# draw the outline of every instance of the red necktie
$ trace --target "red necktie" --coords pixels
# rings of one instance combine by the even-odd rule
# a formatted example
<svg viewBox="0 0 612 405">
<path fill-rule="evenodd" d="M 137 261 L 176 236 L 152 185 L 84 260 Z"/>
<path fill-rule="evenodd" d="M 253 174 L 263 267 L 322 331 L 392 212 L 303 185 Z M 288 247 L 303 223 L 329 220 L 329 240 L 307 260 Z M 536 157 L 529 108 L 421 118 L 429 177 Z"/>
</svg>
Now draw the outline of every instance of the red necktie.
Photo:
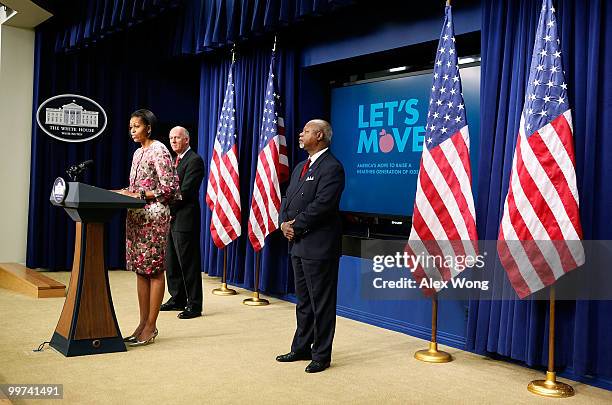
<svg viewBox="0 0 612 405">
<path fill-rule="evenodd" d="M 310 159 L 308 159 L 306 163 L 303 167 L 301 172 L 300 179 L 302 179 L 308 170 L 310 165 Z"/>
<path fill-rule="evenodd" d="M 177 167 L 180 161 L 180 156 L 177 155 L 175 162 L 175 167 Z"/>
</svg>

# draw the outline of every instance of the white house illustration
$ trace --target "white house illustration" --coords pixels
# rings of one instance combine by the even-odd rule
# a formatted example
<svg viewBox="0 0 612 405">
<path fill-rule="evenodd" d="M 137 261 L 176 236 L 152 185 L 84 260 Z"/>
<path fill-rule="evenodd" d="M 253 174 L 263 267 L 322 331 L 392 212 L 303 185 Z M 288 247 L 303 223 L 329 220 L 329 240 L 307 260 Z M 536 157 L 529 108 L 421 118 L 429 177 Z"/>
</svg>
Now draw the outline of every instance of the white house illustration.
<svg viewBox="0 0 612 405">
<path fill-rule="evenodd" d="M 62 106 L 62 108 L 46 108 L 46 118 L 45 123 L 50 124 L 72 126 L 80 126 L 98 128 L 98 112 L 94 112 L 85 110 L 73 100 L 71 103 Z"/>
<path fill-rule="evenodd" d="M 63 197 L 65 193 L 66 189 L 65 183 L 62 181 L 57 181 L 55 185 L 54 183 L 53 194 L 55 196 L 59 196 Z"/>
</svg>

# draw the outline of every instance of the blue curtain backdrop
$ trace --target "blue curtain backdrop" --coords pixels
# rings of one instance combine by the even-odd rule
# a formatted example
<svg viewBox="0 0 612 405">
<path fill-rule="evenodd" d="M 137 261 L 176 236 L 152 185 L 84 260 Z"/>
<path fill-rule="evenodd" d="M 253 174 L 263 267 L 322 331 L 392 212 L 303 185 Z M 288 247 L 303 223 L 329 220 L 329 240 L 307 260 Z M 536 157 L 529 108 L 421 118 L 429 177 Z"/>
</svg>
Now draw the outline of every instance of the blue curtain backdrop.
<svg viewBox="0 0 612 405">
<path fill-rule="evenodd" d="M 56 32 L 54 48 L 58 51 L 69 51 L 94 46 L 99 41 L 118 32 L 123 32 L 145 21 L 149 20 L 180 6 L 184 2 L 180 0 L 91 0 L 87 1 L 77 0 L 69 0 L 58 4 L 54 5 L 62 25 Z"/>
<path fill-rule="evenodd" d="M 345 6 L 354 4 L 355 0 L 220 0 L 214 1 L 184 0 L 184 24 L 180 29 L 177 36 L 181 41 L 180 52 L 185 53 L 198 53 L 227 45 L 253 36 L 276 31 L 309 18 L 315 17 L 330 13 Z"/>
<path fill-rule="evenodd" d="M 56 51 L 71 51 L 95 45 L 99 41 L 153 18 L 179 10 L 176 22 L 171 25 L 176 28 L 174 35 L 173 52 L 185 54 L 195 54 L 221 47 L 258 35 L 276 31 L 306 19 L 330 13 L 345 6 L 354 4 L 356 0 L 216 0 L 212 1 L 194 0 L 71 0 L 62 4 L 55 5 L 64 17 L 62 29 L 57 32 L 55 46 Z"/>
<path fill-rule="evenodd" d="M 238 131 L 239 166 L 242 218 L 242 235 L 227 247 L 227 279 L 230 283 L 250 288 L 254 286 L 255 256 L 248 238 L 248 216 L 257 162 L 259 133 L 263 106 L 265 88 L 271 55 L 271 42 L 261 44 L 238 52 L 234 72 L 234 79 L 236 102 L 236 115 Z M 200 80 L 199 143 L 198 152 L 210 164 L 219 115 L 222 104 L 231 58 L 228 53 L 225 59 L 212 61 L 206 58 L 202 59 Z M 265 247 L 261 251 L 260 290 L 270 293 L 284 294 L 293 290 L 292 272 L 288 271 L 287 242 L 277 230 L 267 238 Z M 294 166 L 297 161 L 295 135 L 297 131 L 294 115 L 296 57 L 294 51 L 285 51 L 281 46 L 277 53 L 275 71 L 284 112 L 290 167 Z M 211 213 L 205 203 L 206 177 L 201 200 L 203 208 L 202 217 L 202 251 L 203 269 L 210 275 L 221 276 L 223 269 L 223 253 L 216 248 L 209 233 Z M 281 189 L 287 188 L 285 183 Z"/>
<path fill-rule="evenodd" d="M 26 265 L 32 268 L 66 269 L 71 268 L 74 244 L 74 223 L 64 211 L 49 204 L 50 189 L 56 176 L 65 176 L 66 166 L 89 159 L 95 160 L 84 179 L 85 183 L 104 188 L 119 188 L 127 186 L 132 155 L 137 146 L 128 135 L 129 114 L 139 108 L 149 108 L 156 114 L 160 122 L 156 134 L 160 140 L 167 142 L 168 128 L 181 124 L 194 131 L 197 127 L 198 83 L 199 73 L 197 61 L 177 59 L 170 60 L 158 49 L 164 49 L 167 38 L 164 31 L 154 24 L 143 24 L 128 34 L 119 34 L 111 40 L 102 42 L 96 47 L 69 55 L 53 53 L 53 42 L 56 29 L 51 23 L 37 30 L 35 55 L 34 112 L 43 101 L 54 95 L 70 93 L 83 95 L 97 101 L 106 111 L 109 123 L 103 134 L 91 141 L 77 144 L 61 142 L 50 137 L 39 129 L 34 116 L 31 150 L 30 197 Z M 124 216 L 119 215 L 106 229 L 106 264 L 112 268 L 125 268 L 125 255 Z"/>
<path fill-rule="evenodd" d="M 611 240 L 612 206 L 612 139 L 606 132 L 612 123 L 612 33 L 612 4 L 604 0 L 588 1 L 560 0 L 555 2 L 566 78 L 573 118 L 581 218 L 586 240 Z M 538 0 L 514 0 L 506 2 L 483 1 L 482 20 L 481 120 L 481 159 L 478 169 L 480 174 L 476 209 L 479 238 L 489 240 L 496 240 L 507 188 L 538 18 L 542 2 Z M 547 361 L 548 305 L 546 301 L 525 301 L 497 300 L 493 301 L 472 301 L 469 308 L 467 348 L 481 354 L 496 354 L 524 362 L 531 366 L 545 366 Z M 558 301 L 557 310 L 556 365 L 576 377 L 595 375 L 608 389 L 612 388 L 612 304 L 607 301 Z M 494 297 L 510 297 L 513 293 L 506 275 L 497 263 L 493 292 Z"/>
</svg>

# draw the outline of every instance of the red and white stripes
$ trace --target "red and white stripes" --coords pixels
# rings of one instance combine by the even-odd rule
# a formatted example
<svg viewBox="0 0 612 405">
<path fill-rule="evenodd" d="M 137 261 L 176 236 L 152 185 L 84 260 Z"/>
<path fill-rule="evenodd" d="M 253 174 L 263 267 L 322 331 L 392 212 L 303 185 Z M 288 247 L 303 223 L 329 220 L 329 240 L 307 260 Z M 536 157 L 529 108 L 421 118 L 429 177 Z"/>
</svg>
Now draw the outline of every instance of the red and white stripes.
<svg viewBox="0 0 612 405">
<path fill-rule="evenodd" d="M 210 168 L 209 180 L 207 188 L 206 201 L 212 212 L 211 223 L 211 232 L 215 245 L 219 248 L 223 248 L 241 235 L 241 213 L 240 192 L 237 153 L 237 144 L 233 145 L 226 154 L 222 154 L 222 148 L 217 138 L 215 142 Z"/>
<path fill-rule="evenodd" d="M 524 116 L 522 118 L 513 161 L 509 187 L 500 227 L 498 249 L 501 260 L 518 295 L 522 298 L 553 283 L 566 272 L 584 264 L 584 251 L 580 241 L 582 237 L 582 230 L 579 217 L 579 202 L 576 181 L 572 129 L 571 111 L 567 110 L 552 121 L 532 134 L 527 139 Z"/>
<path fill-rule="evenodd" d="M 477 239 L 474 203 L 471 186 L 471 167 L 469 159 L 469 128 L 465 126 L 460 130 L 431 150 L 424 146 L 417 183 L 412 229 L 407 249 L 413 255 L 424 254 L 428 256 L 444 257 L 475 256 Z M 460 273 L 454 267 L 418 266 L 415 270 L 414 275 L 418 282 L 425 277 L 434 280 L 448 280 Z"/>
<path fill-rule="evenodd" d="M 288 178 L 289 169 L 288 165 L 287 150 L 283 117 L 278 117 L 277 133 L 259 153 L 249 218 L 249 239 L 255 251 L 259 251 L 264 246 L 266 236 L 278 228 L 278 220 L 281 201 L 280 184 Z"/>
</svg>

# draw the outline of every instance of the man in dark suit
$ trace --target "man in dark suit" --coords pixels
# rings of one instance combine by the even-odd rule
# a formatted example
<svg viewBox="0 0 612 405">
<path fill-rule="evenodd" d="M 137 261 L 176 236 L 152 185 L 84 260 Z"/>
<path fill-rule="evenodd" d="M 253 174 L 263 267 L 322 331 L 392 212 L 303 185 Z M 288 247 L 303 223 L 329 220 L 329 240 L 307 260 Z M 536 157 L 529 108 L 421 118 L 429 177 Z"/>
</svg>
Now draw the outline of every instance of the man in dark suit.
<svg viewBox="0 0 612 405">
<path fill-rule="evenodd" d="M 295 277 L 295 287 L 297 299 L 296 311 L 297 325 L 290 352 L 276 357 L 278 362 L 289 362 L 301 360 L 312 360 L 305 370 L 309 373 L 321 372 L 330 366 L 332 343 L 335 330 L 338 274 L 339 258 L 341 254 L 341 222 L 339 214 L 339 202 L 345 183 L 344 170 L 341 164 L 329 151 L 332 134 L 330 123 L 317 119 L 308 122 L 299 136 L 299 144 L 309 155 L 309 159 L 298 164 L 292 174 L 291 179 L 281 206 L 280 215 L 281 229 L 284 235 L 290 242 L 290 254 Z"/>
<path fill-rule="evenodd" d="M 201 316 L 202 310 L 202 291 L 200 237 L 200 216 L 199 191 L 204 175 L 204 163 L 201 157 L 189 147 L 189 132 L 184 127 L 175 127 L 170 132 L 169 136 L 171 148 L 177 154 L 175 162 L 179 179 L 182 199 L 170 204 L 171 216 L 171 222 L 166 257 L 168 290 L 171 296 L 169 300 L 161 306 L 160 310 L 164 311 L 181 310 L 177 317 L 181 319 L 188 319 Z"/>
</svg>

